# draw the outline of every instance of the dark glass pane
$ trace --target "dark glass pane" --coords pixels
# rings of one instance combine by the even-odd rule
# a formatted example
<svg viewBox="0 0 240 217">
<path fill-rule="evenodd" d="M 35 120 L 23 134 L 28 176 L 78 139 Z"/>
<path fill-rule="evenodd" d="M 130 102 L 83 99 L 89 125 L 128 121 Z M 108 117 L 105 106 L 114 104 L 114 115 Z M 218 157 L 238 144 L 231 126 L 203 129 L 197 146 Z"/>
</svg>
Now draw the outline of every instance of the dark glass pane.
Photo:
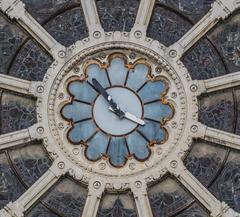
<svg viewBox="0 0 240 217">
<path fill-rule="evenodd" d="M 128 77 L 127 84 L 127 86 L 133 90 L 137 91 L 147 80 L 147 77 L 149 69 L 145 64 L 137 64 L 134 69 L 130 70 Z"/>
<path fill-rule="evenodd" d="M 31 186 L 33 184 L 47 171 L 51 164 L 51 162 L 48 158 L 44 150 L 43 149 L 43 145 L 41 144 L 34 143 L 32 144 L 27 144 L 26 146 L 16 149 L 9 151 L 9 154 L 12 161 L 17 171 L 21 178 L 27 186 Z"/>
<path fill-rule="evenodd" d="M 199 204 L 195 203 L 194 204 L 189 207 L 189 208 L 185 210 L 181 213 L 175 216 L 176 217 L 210 217 L 210 216 Z"/>
<path fill-rule="evenodd" d="M 40 204 L 38 204 L 34 207 L 27 213 L 24 215 L 27 217 L 59 217 L 61 216 L 57 215 L 39 203 Z"/>
<path fill-rule="evenodd" d="M 9 65 L 14 57 L 15 53 L 22 43 L 26 38 L 26 36 L 17 25 L 15 25 L 9 21 L 8 20 L 8 19 L 1 14 L 0 15 L 0 73 L 5 74 L 7 74 Z"/>
<path fill-rule="evenodd" d="M 199 121 L 203 123 L 210 127 L 231 132 L 233 133 L 235 129 L 235 125 L 236 119 L 235 114 L 234 101 L 233 96 L 231 91 L 226 91 L 224 92 L 219 92 L 211 94 L 206 97 L 205 97 L 200 100 L 200 104 Z"/>
<path fill-rule="evenodd" d="M 134 201 L 132 195 L 131 195 L 128 193 L 123 193 L 121 194 L 108 194 L 104 195 L 102 200 L 100 204 L 99 213 L 98 211 L 97 217 L 137 217 Z"/>
<path fill-rule="evenodd" d="M 6 156 L 3 152 L 1 155 L 0 153 L 0 208 L 3 208 L 8 202 L 17 200 L 24 192 L 25 190 L 24 188 L 15 175 L 13 171 L 10 166 Z"/>
<path fill-rule="evenodd" d="M 83 187 L 80 185 L 74 182 L 69 179 L 63 179 L 63 180 L 59 182 L 43 200 L 51 209 L 55 210 L 59 213 L 61 213 L 60 217 L 61 216 L 72 217 L 79 217 L 83 214 L 82 213 L 85 203 L 87 195 L 87 188 Z"/>
<path fill-rule="evenodd" d="M 160 102 L 160 97 L 161 99 L 163 93 L 166 92 L 167 88 L 165 84 L 161 81 L 156 81 L 152 82 L 150 81 L 138 92 L 141 99 L 143 103 L 149 102 L 155 100 L 159 100 Z"/>
<path fill-rule="evenodd" d="M 216 28 L 215 28 L 211 31 L 209 35 L 214 44 L 217 48 L 223 58 L 223 60 L 226 64 L 230 72 L 235 72 L 240 71 L 240 57 L 239 52 L 240 46 L 239 48 L 240 40 L 239 34 L 240 30 L 240 15 L 238 10 L 237 12 L 228 19 L 224 21 L 219 23 Z"/>
<path fill-rule="evenodd" d="M 85 22 L 84 17 L 82 10 L 78 7 L 73 9 L 65 11 L 65 12 L 57 16 L 51 21 L 49 22 L 44 26 L 49 33 L 59 42 L 63 45 L 65 46 L 69 46 L 82 39 L 88 36 L 88 30 Z"/>
<path fill-rule="evenodd" d="M 139 0 L 131 0 L 127 1 L 123 0 L 97 0 L 96 2 L 98 11 L 102 25 L 105 31 L 130 31 L 134 24 L 139 4 Z"/>
<path fill-rule="evenodd" d="M 115 166 L 120 166 L 124 165 L 126 158 L 128 154 L 128 152 L 125 139 L 120 137 L 113 137 L 110 142 L 108 150 L 108 154 L 110 158 L 110 162 Z"/>
<path fill-rule="evenodd" d="M 148 37 L 150 37 L 158 41 L 166 46 L 169 46 L 181 38 L 192 26 L 189 22 L 184 19 L 179 15 L 165 8 L 159 7 L 161 6 L 156 6 L 154 9 L 153 13 L 147 33 Z"/>
<path fill-rule="evenodd" d="M 69 86 L 69 92 L 73 95 L 74 99 L 86 102 L 92 103 L 96 97 L 97 96 L 97 92 L 86 82 L 82 82 L 76 81 L 74 82 L 72 82 Z"/>
<path fill-rule="evenodd" d="M 161 182 L 149 189 L 149 198 L 153 213 L 154 217 L 161 217 L 172 216 L 182 210 L 188 205 L 192 203 L 193 199 L 183 188 L 181 188 L 175 180 L 168 178 L 166 178 Z"/>
<path fill-rule="evenodd" d="M 41 23 L 46 20 L 48 19 L 59 11 L 61 11 L 68 8 L 73 6 L 74 5 L 79 4 L 79 1 L 77 0 L 56 0 L 58 1 L 50 0 L 40 0 L 42 1 L 36 0 L 23 0 L 29 13 L 39 22 Z"/>
<path fill-rule="evenodd" d="M 7 92 L 2 94 L 0 109 L 1 120 L 1 124 L 0 133 L 3 134 L 22 129 L 24 129 L 31 126 L 36 123 L 35 102 L 31 99 L 30 99 L 7 93 Z"/>
<path fill-rule="evenodd" d="M 148 143 L 140 134 L 135 131 L 136 132 L 131 133 L 127 138 L 127 142 L 129 149 L 130 153 L 135 155 L 136 158 L 140 160 L 144 160 L 147 159 L 150 154 L 150 152 L 147 146 L 148 144 Z"/>
<path fill-rule="evenodd" d="M 128 69 L 125 67 L 125 63 L 123 59 L 119 58 L 114 58 L 111 63 L 111 65 L 107 68 L 111 82 L 112 85 L 124 85 L 124 84 L 127 74 Z"/>
<path fill-rule="evenodd" d="M 76 143 L 80 143 L 82 141 L 86 141 L 97 129 L 93 121 L 91 120 L 87 121 L 81 122 L 80 123 L 74 124 L 73 128 L 69 131 L 69 138 L 71 142 Z"/>
<path fill-rule="evenodd" d="M 230 207 L 234 209 L 235 211 L 240 212 L 240 152 L 234 151 L 232 151 L 229 156 L 229 157 L 222 170 L 220 174 L 217 178 L 213 185 L 210 189 L 213 194 L 214 194 L 216 198 L 227 203 Z"/>
<path fill-rule="evenodd" d="M 189 19 L 195 22 L 196 22 L 199 20 L 210 10 L 211 6 L 211 4 L 215 1 L 213 0 L 159 0 L 156 2 L 158 2 L 164 5 L 173 9 Z"/>
<path fill-rule="evenodd" d="M 65 105 L 62 111 L 64 117 L 70 120 L 73 120 L 74 122 L 82 120 L 87 118 L 91 118 L 92 114 L 92 108 L 91 106 L 87 104 L 74 101 L 70 104 Z"/>
<path fill-rule="evenodd" d="M 105 154 L 106 152 L 109 139 L 107 135 L 101 132 L 97 133 L 88 143 L 87 151 L 87 155 L 88 159 L 92 160 L 96 160 L 102 156 L 102 154 Z"/>
<path fill-rule="evenodd" d="M 163 130 L 163 128 L 161 128 L 160 123 L 152 122 L 154 121 L 144 120 L 145 122 L 145 126 L 141 127 L 139 127 L 139 131 L 150 141 L 155 141 L 159 143 L 160 143 L 166 139 L 167 139 L 166 131 Z"/>
<path fill-rule="evenodd" d="M 53 61 L 49 54 L 48 54 L 42 49 L 34 42 L 30 40 L 23 46 L 17 54 L 15 59 L 10 69 L 9 74 L 23 79 L 30 80 L 38 81 L 42 81 L 45 74 Z"/>
<path fill-rule="evenodd" d="M 186 52 L 182 58 L 182 60 L 184 64 L 188 70 L 193 80 L 194 79 L 207 79 L 220 76 L 226 74 L 226 69 L 225 69 L 223 61 L 216 50 L 215 49 L 211 44 L 211 43 L 206 40 L 202 39 L 194 46 L 188 51 Z"/>
<path fill-rule="evenodd" d="M 193 147 L 189 154 L 184 161 L 184 163 L 189 171 L 205 186 L 208 186 L 215 178 L 218 174 L 218 172 L 221 168 L 223 162 L 227 154 L 227 150 L 218 145 L 204 141 L 199 141 L 194 143 Z"/>
</svg>

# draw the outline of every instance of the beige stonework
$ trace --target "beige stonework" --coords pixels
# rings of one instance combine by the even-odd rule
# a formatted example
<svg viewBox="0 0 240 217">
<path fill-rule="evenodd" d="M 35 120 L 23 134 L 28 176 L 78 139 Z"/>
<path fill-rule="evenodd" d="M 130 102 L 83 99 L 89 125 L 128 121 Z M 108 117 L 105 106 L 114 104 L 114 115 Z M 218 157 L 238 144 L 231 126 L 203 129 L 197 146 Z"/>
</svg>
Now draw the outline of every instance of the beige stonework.
<svg viewBox="0 0 240 217">
<path fill-rule="evenodd" d="M 240 146 L 240 137 L 229 133 L 207 127 L 198 122 L 198 95 L 240 85 L 240 72 L 212 79 L 197 81 L 193 81 L 180 59 L 183 54 L 197 42 L 220 21 L 226 19 L 236 10 L 240 7 L 240 0 L 215 0 L 210 11 L 178 41 L 170 47 L 166 47 L 159 42 L 146 37 L 147 28 L 151 17 L 155 2 L 154 0 L 141 0 L 135 24 L 131 32 L 104 32 L 101 25 L 94 0 L 80 0 L 89 32 L 89 37 L 82 40 L 67 48 L 63 46 L 58 42 L 26 11 L 23 3 L 19 0 L 0 0 L 0 10 L 10 18 L 17 21 L 55 60 L 47 72 L 43 82 L 32 82 L 0 74 L 0 88 L 6 89 L 31 96 L 37 98 L 38 123 L 30 128 L 0 136 L 0 150 L 20 145 L 29 141 L 42 140 L 45 148 L 54 163 L 45 174 L 17 200 L 10 203 L 0 211 L 0 217 L 22 217 L 27 210 L 61 177 L 68 174 L 78 181 L 88 186 L 88 196 L 83 213 L 83 217 L 96 217 L 102 195 L 106 190 L 117 191 L 130 189 L 134 196 L 139 217 L 153 217 L 148 197 L 147 188 L 150 183 L 155 182 L 168 172 L 176 177 L 189 192 L 210 212 L 212 217 L 240 217 L 240 214 L 234 211 L 225 204 L 216 199 L 184 166 L 182 160 L 191 146 L 193 138 L 199 138 L 239 150 Z M 164 76 L 170 81 L 170 89 L 168 98 L 174 102 L 177 109 L 174 118 L 167 125 L 170 136 L 168 141 L 162 149 L 153 148 L 153 157 L 146 161 L 144 166 L 140 167 L 137 162 L 133 161 L 119 171 L 111 167 L 103 160 L 94 164 L 82 159 L 82 161 L 77 160 L 68 153 L 68 144 L 64 137 L 64 129 L 59 129 L 59 124 L 63 122 L 57 111 L 60 103 L 58 97 L 66 82 L 72 75 L 77 75 L 72 71 L 77 62 L 81 68 L 81 60 L 101 50 L 113 50 L 117 48 L 121 50 L 126 48 L 145 55 L 156 62 L 162 67 Z M 173 98 L 170 93 L 178 93 Z M 62 100 L 68 100 L 65 94 Z M 81 72 L 76 76 L 81 76 Z"/>
</svg>

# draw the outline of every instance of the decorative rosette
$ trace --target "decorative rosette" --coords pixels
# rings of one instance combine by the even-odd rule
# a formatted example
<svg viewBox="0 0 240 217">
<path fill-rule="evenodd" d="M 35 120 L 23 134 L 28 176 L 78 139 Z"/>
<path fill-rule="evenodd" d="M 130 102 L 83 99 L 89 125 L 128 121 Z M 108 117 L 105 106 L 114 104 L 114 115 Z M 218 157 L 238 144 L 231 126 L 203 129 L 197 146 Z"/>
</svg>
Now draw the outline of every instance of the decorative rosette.
<svg viewBox="0 0 240 217">
<path fill-rule="evenodd" d="M 71 97 L 71 101 L 63 106 L 61 113 L 63 118 L 72 124 L 66 136 L 71 144 L 77 145 L 82 144 L 86 147 L 85 152 L 87 158 L 91 161 L 97 161 L 103 157 L 108 158 L 110 163 L 115 167 L 122 167 L 130 157 L 134 157 L 137 161 L 143 161 L 149 158 L 151 154 L 151 146 L 158 144 L 163 144 L 168 138 L 168 133 L 164 126 L 174 115 L 174 108 L 164 97 L 168 91 L 168 83 L 160 77 L 155 77 L 151 76 L 151 68 L 145 59 L 140 59 L 132 63 L 128 63 L 126 56 L 120 53 L 109 55 L 107 63 L 102 63 L 97 60 L 87 62 L 84 67 L 84 79 L 74 80 L 69 83 L 67 89 Z M 145 122 L 145 126 L 136 125 L 138 126 L 127 135 L 119 136 L 110 135 L 101 130 L 94 121 L 93 112 L 93 106 L 95 101 L 99 94 L 92 85 L 92 78 L 96 78 L 104 88 L 110 88 L 116 86 L 120 86 L 128 88 L 135 92 L 137 96 L 141 99 L 143 106 L 143 117 Z"/>
</svg>

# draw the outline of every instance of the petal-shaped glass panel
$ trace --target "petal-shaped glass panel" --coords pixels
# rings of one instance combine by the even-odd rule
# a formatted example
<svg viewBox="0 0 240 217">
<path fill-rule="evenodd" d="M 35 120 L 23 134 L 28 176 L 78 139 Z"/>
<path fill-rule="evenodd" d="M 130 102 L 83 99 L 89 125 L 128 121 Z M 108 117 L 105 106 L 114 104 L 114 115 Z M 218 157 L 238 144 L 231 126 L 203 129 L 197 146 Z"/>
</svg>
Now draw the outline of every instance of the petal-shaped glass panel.
<svg viewBox="0 0 240 217">
<path fill-rule="evenodd" d="M 146 82 L 149 69 L 145 64 L 137 64 L 133 70 L 130 70 L 128 77 L 127 84 L 128 87 L 136 91 Z"/>
<path fill-rule="evenodd" d="M 113 137 L 110 142 L 108 151 L 107 155 L 108 154 L 110 158 L 110 162 L 115 166 L 120 166 L 124 165 L 126 158 L 128 154 L 128 152 L 125 139 L 120 137 Z"/>
<path fill-rule="evenodd" d="M 74 99 L 86 102 L 91 103 L 93 102 L 97 95 L 97 92 L 86 82 L 75 81 L 71 83 L 70 83 L 69 87 L 69 91 L 74 97 Z"/>
<path fill-rule="evenodd" d="M 91 113 L 91 106 L 87 104 L 74 101 L 73 100 L 72 104 L 68 104 L 63 108 L 62 112 L 64 117 L 75 122 L 88 118 L 91 118 L 92 114 Z"/>
<path fill-rule="evenodd" d="M 85 141 L 91 137 L 96 131 L 97 130 L 96 126 L 92 120 L 87 120 L 89 121 L 86 121 L 75 124 L 73 128 L 69 131 L 68 136 L 68 137 L 72 143 L 79 143 L 83 141 Z"/>
<path fill-rule="evenodd" d="M 166 105 L 162 104 L 159 100 L 159 102 L 156 102 L 148 104 L 144 106 L 144 110 L 145 118 L 147 118 L 162 122 L 164 119 L 169 118 L 172 116 L 173 112 L 172 108 L 168 105 Z"/>
<path fill-rule="evenodd" d="M 105 88 L 106 88 L 110 86 L 107 75 L 105 69 L 101 69 L 97 64 L 92 64 L 90 65 L 89 65 L 87 69 L 88 79 L 89 82 L 92 83 L 92 79 L 94 78 Z"/>
<path fill-rule="evenodd" d="M 102 155 L 102 154 L 106 153 L 107 147 L 109 140 L 108 136 L 105 134 L 101 132 L 100 132 L 96 134 L 88 143 L 87 153 L 86 154 L 88 159 L 92 160 L 96 160 L 100 158 Z"/>
<path fill-rule="evenodd" d="M 166 131 L 163 130 L 163 128 L 161 128 L 160 123 L 152 122 L 154 121 L 144 120 L 145 122 L 145 126 L 141 127 L 139 127 L 139 131 L 150 141 L 155 141 L 159 143 L 164 140 L 165 140 L 167 135 L 166 136 Z"/>
<path fill-rule="evenodd" d="M 111 64 L 108 69 L 108 71 L 112 86 L 113 85 L 124 85 L 128 70 L 125 66 L 124 60 L 120 58 L 116 58 L 112 60 Z"/>
<path fill-rule="evenodd" d="M 149 81 L 139 92 L 139 95 L 143 103 L 149 102 L 155 100 L 160 100 L 161 95 L 163 94 L 167 87 L 166 86 L 162 81 L 152 81 L 154 82 Z"/>
<path fill-rule="evenodd" d="M 135 155 L 136 158 L 140 160 L 142 160 L 146 159 L 149 155 L 150 154 L 149 150 L 147 146 L 148 142 L 138 133 L 135 131 L 127 137 L 127 141 L 130 153 Z"/>
</svg>

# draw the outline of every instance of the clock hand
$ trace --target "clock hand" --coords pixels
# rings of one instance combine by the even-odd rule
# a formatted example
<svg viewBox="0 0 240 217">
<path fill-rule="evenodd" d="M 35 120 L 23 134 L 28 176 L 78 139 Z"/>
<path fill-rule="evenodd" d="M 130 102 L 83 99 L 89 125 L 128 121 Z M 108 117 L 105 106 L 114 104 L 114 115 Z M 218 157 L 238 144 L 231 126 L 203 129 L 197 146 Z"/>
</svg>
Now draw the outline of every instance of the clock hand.
<svg viewBox="0 0 240 217">
<path fill-rule="evenodd" d="M 122 119 L 123 117 L 124 119 L 124 113 L 118 106 L 112 98 L 102 86 L 94 77 L 92 80 L 93 87 L 94 86 L 101 95 L 107 100 L 109 104 L 112 109 L 112 110 L 118 117 Z"/>
<path fill-rule="evenodd" d="M 134 115 L 128 112 L 124 112 L 124 117 L 127 118 L 127 119 L 132 121 L 143 126 L 145 125 L 145 122 L 141 119 L 138 118 Z M 113 112 L 114 112 L 114 111 L 110 105 L 109 110 Z"/>
</svg>

